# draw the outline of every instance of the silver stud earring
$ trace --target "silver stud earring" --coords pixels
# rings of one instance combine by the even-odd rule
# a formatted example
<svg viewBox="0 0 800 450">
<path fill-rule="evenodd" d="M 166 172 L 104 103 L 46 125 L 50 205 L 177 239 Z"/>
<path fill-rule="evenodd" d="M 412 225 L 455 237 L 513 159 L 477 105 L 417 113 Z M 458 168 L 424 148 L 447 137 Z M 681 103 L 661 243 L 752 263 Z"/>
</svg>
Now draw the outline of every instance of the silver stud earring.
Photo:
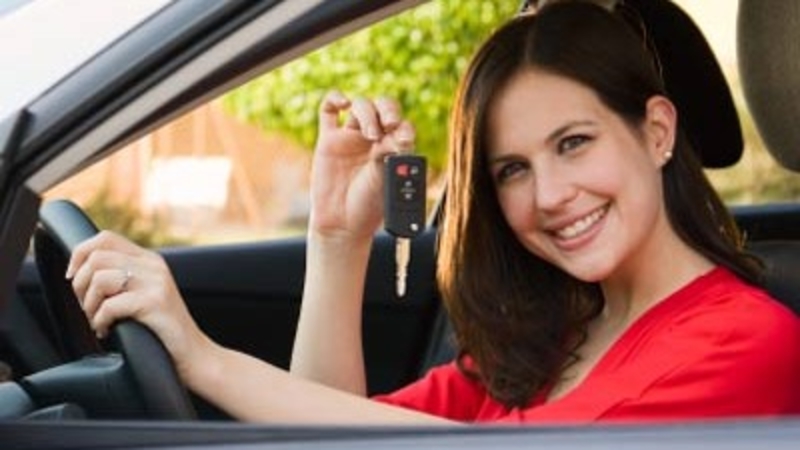
<svg viewBox="0 0 800 450">
<path fill-rule="evenodd" d="M 667 150 L 669 151 L 664 152 L 663 156 L 665 162 L 669 161 L 672 157 L 673 156 L 673 152 L 671 150 Z"/>
</svg>

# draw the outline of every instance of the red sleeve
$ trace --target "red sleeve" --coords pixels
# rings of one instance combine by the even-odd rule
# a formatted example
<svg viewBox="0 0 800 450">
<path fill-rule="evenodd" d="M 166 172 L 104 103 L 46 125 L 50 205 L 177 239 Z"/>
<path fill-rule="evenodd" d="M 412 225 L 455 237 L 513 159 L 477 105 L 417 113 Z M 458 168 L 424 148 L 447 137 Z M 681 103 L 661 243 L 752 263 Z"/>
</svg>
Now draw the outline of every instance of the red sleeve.
<svg viewBox="0 0 800 450">
<path fill-rule="evenodd" d="M 479 415 L 485 414 L 486 407 L 501 408 L 491 401 L 481 384 L 468 378 L 461 372 L 456 363 L 452 362 L 432 369 L 421 379 L 397 391 L 388 394 L 376 396 L 372 399 L 385 403 L 435 415 L 453 420 L 469 422 L 475 421 Z"/>
</svg>

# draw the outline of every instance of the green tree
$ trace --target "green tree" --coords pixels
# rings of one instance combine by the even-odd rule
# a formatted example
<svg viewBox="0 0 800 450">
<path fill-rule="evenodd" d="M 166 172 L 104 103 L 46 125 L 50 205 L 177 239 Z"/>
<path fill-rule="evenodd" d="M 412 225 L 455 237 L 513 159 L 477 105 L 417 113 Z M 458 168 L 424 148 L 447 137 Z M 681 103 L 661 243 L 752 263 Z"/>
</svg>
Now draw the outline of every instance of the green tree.
<svg viewBox="0 0 800 450">
<path fill-rule="evenodd" d="M 290 63 L 227 94 L 224 103 L 234 114 L 266 131 L 281 133 L 294 139 L 306 148 L 312 148 L 316 135 L 316 112 L 321 98 L 330 88 L 337 88 L 350 95 L 389 95 L 400 102 L 406 115 L 417 127 L 417 151 L 428 156 L 432 170 L 437 171 L 443 167 L 447 144 L 447 123 L 456 85 L 472 54 L 492 30 L 515 13 L 519 2 L 510 0 L 476 1 L 450 0 L 435 0 L 356 33 Z"/>
</svg>

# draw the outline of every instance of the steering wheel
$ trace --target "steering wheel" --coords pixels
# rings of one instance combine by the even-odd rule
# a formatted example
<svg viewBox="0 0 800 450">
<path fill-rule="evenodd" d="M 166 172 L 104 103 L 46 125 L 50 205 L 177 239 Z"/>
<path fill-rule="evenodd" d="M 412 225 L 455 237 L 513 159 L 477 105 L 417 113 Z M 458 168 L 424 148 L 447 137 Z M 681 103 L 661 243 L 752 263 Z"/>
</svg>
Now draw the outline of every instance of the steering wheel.
<svg viewBox="0 0 800 450">
<path fill-rule="evenodd" d="M 74 203 L 64 200 L 55 200 L 42 205 L 39 214 L 39 225 L 34 240 L 34 251 L 44 290 L 47 304 L 55 330 L 55 340 L 66 359 L 76 359 L 101 353 L 103 348 L 94 336 L 73 292 L 70 281 L 65 279 L 66 267 L 72 250 L 81 242 L 96 234 L 98 229 L 83 211 Z M 170 420 L 191 420 L 197 417 L 187 391 L 179 379 L 172 360 L 160 340 L 146 327 L 136 322 L 130 320 L 117 323 L 110 329 L 108 347 L 122 356 L 125 391 L 133 392 L 139 405 L 135 415 L 146 418 Z"/>
</svg>

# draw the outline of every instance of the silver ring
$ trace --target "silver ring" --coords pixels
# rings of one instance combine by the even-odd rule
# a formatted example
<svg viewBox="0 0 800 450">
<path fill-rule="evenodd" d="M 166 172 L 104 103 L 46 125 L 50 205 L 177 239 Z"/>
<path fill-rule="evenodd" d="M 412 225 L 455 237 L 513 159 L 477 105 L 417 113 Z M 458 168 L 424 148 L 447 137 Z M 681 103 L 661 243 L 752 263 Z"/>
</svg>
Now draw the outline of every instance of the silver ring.
<svg viewBox="0 0 800 450">
<path fill-rule="evenodd" d="M 132 279 L 133 275 L 132 271 L 129 269 L 120 269 L 123 273 L 123 279 L 121 284 L 119 290 L 120 293 L 125 291 L 128 286 L 131 279 Z"/>
</svg>

